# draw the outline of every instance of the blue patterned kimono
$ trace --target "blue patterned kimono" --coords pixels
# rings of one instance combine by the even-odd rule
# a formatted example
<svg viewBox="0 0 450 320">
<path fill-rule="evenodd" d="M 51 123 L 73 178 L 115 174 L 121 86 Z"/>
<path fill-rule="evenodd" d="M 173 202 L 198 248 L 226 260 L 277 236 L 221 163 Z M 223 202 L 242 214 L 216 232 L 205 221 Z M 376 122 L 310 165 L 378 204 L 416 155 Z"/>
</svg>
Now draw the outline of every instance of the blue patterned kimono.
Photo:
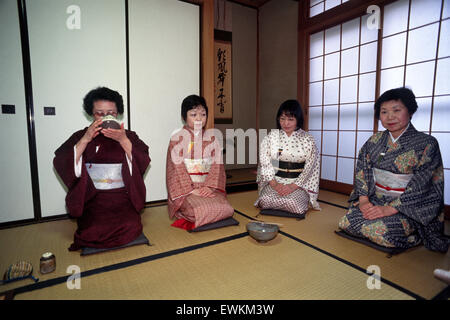
<svg viewBox="0 0 450 320">
<path fill-rule="evenodd" d="M 410 248 L 423 242 L 426 248 L 434 251 L 447 252 L 450 240 L 443 235 L 444 227 L 444 185 L 443 164 L 438 143 L 434 137 L 417 131 L 410 122 L 410 125 L 394 144 L 388 131 L 376 133 L 364 144 L 359 153 L 355 174 L 354 188 L 350 196 L 349 212 L 339 221 L 339 228 L 353 235 L 366 238 L 380 246 L 400 248 Z M 380 193 L 375 186 L 373 167 L 397 174 L 413 174 L 401 196 L 390 196 Z M 376 206 L 391 206 L 398 210 L 397 214 L 372 220 L 365 219 L 359 208 L 359 196 L 368 196 L 371 203 Z"/>
</svg>

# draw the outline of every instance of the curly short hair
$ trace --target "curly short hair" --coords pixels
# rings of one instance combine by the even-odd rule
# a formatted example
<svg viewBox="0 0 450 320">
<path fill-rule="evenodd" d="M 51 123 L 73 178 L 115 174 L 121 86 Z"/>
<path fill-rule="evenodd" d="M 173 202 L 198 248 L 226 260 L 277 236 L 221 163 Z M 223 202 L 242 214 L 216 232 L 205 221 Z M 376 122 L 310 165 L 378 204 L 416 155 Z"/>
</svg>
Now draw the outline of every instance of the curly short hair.
<svg viewBox="0 0 450 320">
<path fill-rule="evenodd" d="M 93 115 L 93 106 L 96 101 L 103 100 L 114 102 L 116 106 L 118 114 L 123 114 L 124 110 L 123 98 L 118 92 L 110 89 L 106 87 L 99 87 L 94 89 L 87 93 L 83 100 L 83 107 L 87 114 L 91 116 Z"/>
<path fill-rule="evenodd" d="M 208 116 L 208 107 L 207 107 L 205 99 L 203 97 L 196 95 L 189 95 L 182 101 L 181 110 L 181 115 L 184 121 L 186 121 L 187 117 L 187 112 L 192 109 L 193 109 L 199 105 L 203 106 L 206 111 L 206 116 Z"/>
<path fill-rule="evenodd" d="M 384 102 L 395 100 L 395 101 L 400 100 L 408 110 L 410 117 L 415 113 L 418 108 L 417 102 L 414 94 L 412 90 L 408 88 L 404 87 L 399 88 L 391 89 L 383 93 L 376 101 L 374 106 L 375 114 L 376 119 L 379 119 L 381 106 Z"/>
<path fill-rule="evenodd" d="M 288 116 L 292 116 L 296 118 L 297 122 L 296 130 L 303 128 L 304 117 L 300 103 L 296 100 L 286 100 L 281 104 L 277 113 L 276 119 L 277 129 L 281 129 L 280 121 L 280 117 L 284 114 Z"/>
</svg>

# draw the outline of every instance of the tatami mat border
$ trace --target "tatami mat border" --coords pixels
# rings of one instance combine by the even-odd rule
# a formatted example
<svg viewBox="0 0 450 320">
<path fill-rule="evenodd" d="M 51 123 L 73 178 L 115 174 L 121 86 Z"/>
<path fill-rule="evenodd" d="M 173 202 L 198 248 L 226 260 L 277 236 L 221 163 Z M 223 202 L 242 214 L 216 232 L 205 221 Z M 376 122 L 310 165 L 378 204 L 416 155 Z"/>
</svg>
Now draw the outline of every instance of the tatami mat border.
<svg viewBox="0 0 450 320">
<path fill-rule="evenodd" d="M 341 205 L 340 205 L 329 202 L 322 200 L 318 199 L 317 201 L 323 203 L 334 206 L 340 208 L 348 210 L 347 209 L 349 208 Z"/>
<path fill-rule="evenodd" d="M 155 260 L 214 245 L 241 238 L 247 236 L 249 232 L 244 232 L 238 234 L 190 246 L 135 259 L 94 269 L 85 271 L 80 274 L 81 278 L 101 273 L 125 268 Z M 45 288 L 66 282 L 69 277 L 74 275 L 68 275 L 28 285 L 1 293 L 0 295 L 4 295 L 13 291 L 13 296 L 23 293 Z M 361 272 L 366 273 L 365 269 L 348 261 L 309 243 L 292 235 L 280 230 L 280 234 L 320 252 L 345 264 Z M 390 286 L 393 287 L 417 300 L 426 300 L 425 298 L 405 288 L 380 276 L 380 280 Z M 448 299 L 450 292 L 450 286 L 448 286 L 435 296 L 432 300 Z M 347 209 L 347 207 L 321 200 L 317 201 L 340 208 Z M 258 220 L 253 217 L 249 216 L 242 212 L 235 210 L 235 212 L 251 220 Z"/>
<path fill-rule="evenodd" d="M 445 288 L 439 293 L 434 297 L 430 300 L 446 300 L 450 299 L 450 285 Z"/>
<path fill-rule="evenodd" d="M 366 270 L 363 268 L 333 254 L 315 246 L 311 244 L 292 235 L 280 230 L 279 233 L 285 236 L 305 245 L 330 257 L 335 259 L 349 266 L 353 267 L 353 268 L 366 274 Z M 394 288 L 412 297 L 417 300 L 426 300 L 421 296 L 386 279 L 381 276 L 379 280 Z M 235 212 L 249 219 L 254 220 L 258 220 L 247 215 L 235 209 Z M 342 207 L 338 205 L 329 203 L 327 204 L 334 205 L 340 207 Z"/>
<path fill-rule="evenodd" d="M 93 269 L 85 271 L 80 274 L 80 277 L 86 277 L 97 274 L 111 271 L 125 268 L 163 258 L 183 253 L 226 242 L 248 236 L 248 232 L 244 232 L 238 234 L 202 243 L 190 246 L 172 250 L 123 262 Z M 73 277 L 73 275 L 68 275 L 28 285 L 4 292 L 0 293 L 0 295 L 10 295 L 11 291 L 13 292 L 13 296 L 23 293 L 45 288 L 66 282 L 69 277 Z"/>
<path fill-rule="evenodd" d="M 434 297 L 430 300 L 440 300 L 444 299 L 445 300 L 449 299 L 450 295 L 450 285 L 449 285 L 440 292 Z M 318 200 L 318 202 L 321 202 L 330 205 L 347 210 L 349 208 L 347 207 L 329 202 L 321 200 Z M 393 285 L 393 286 L 398 287 L 400 287 L 394 284 Z M 422 300 L 423 298 L 419 296 Z M 385 280 L 388 281 L 390 280 Z"/>
</svg>

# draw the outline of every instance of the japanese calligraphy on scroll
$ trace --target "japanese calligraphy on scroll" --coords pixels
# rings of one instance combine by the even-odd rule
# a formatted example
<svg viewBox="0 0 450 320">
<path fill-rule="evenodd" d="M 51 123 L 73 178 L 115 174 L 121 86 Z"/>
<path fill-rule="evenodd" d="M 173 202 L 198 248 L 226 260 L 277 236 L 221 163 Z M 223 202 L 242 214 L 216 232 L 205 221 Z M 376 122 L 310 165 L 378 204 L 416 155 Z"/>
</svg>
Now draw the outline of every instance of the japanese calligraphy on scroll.
<svg viewBox="0 0 450 320">
<path fill-rule="evenodd" d="M 216 39 L 215 42 L 215 110 L 214 114 L 216 123 L 232 123 L 232 63 L 232 50 L 231 41 L 228 41 Z"/>
</svg>

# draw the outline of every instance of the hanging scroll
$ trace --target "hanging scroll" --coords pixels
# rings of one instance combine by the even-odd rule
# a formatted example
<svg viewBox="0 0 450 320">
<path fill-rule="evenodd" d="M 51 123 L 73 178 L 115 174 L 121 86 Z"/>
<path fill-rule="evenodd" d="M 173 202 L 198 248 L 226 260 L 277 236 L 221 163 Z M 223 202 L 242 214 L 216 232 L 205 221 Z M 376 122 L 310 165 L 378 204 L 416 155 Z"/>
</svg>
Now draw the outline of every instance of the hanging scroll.
<svg viewBox="0 0 450 320">
<path fill-rule="evenodd" d="M 215 118 L 215 123 L 232 123 L 232 53 L 231 32 L 215 30 L 215 102 L 215 110 L 214 114 Z"/>
</svg>

